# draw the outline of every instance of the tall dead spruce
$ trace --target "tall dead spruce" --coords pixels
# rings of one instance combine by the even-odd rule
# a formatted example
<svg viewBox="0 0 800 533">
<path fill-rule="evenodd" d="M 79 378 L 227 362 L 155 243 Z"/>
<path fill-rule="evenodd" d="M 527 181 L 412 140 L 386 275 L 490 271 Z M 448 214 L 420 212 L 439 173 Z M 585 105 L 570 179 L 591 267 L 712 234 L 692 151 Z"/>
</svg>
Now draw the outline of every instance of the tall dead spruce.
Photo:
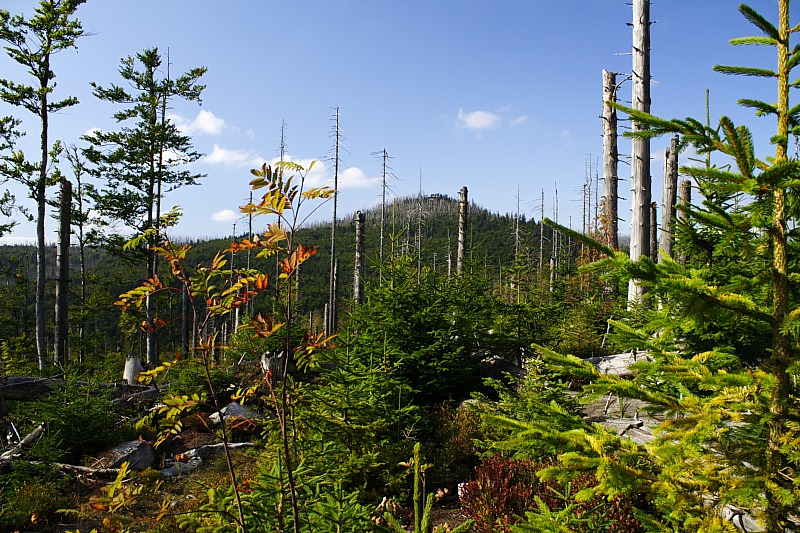
<svg viewBox="0 0 800 533">
<path fill-rule="evenodd" d="M 466 185 L 459 190 L 459 226 L 458 239 L 457 262 L 457 273 L 459 274 L 463 273 L 464 264 L 466 249 L 466 236 L 468 220 L 468 190 Z"/>
<path fill-rule="evenodd" d="M 339 166 L 340 162 L 339 152 L 341 139 L 342 139 L 339 117 L 339 108 L 335 107 L 334 124 L 332 133 L 334 140 L 333 162 L 334 166 L 334 181 L 333 206 L 331 230 L 330 265 L 329 294 L 326 317 L 325 330 L 328 335 L 332 334 L 336 330 L 337 316 L 337 297 L 336 274 L 336 231 L 337 219 Z"/>
<path fill-rule="evenodd" d="M 59 243 L 57 259 L 58 281 L 56 287 L 56 293 L 55 316 L 56 320 L 55 339 L 55 354 L 54 363 L 59 364 L 67 363 L 69 340 L 69 283 L 70 279 L 69 270 L 71 225 L 72 184 L 67 179 L 62 177 L 59 210 Z"/>
<path fill-rule="evenodd" d="M 615 73 L 603 70 L 603 113 L 602 117 L 603 131 L 603 216 L 604 242 L 613 249 L 619 249 L 618 237 L 618 139 L 616 109 L 610 104 L 616 101 L 616 93 L 617 89 Z"/>
<path fill-rule="evenodd" d="M 354 295 L 354 301 L 357 305 L 363 302 L 363 278 L 365 262 L 364 259 L 364 228 L 365 214 L 358 210 L 355 217 L 355 231 L 356 235 L 355 250 L 354 279 L 353 285 Z"/>
<path fill-rule="evenodd" d="M 676 134 L 671 140 L 670 146 L 666 149 L 665 158 L 665 166 L 664 185 L 662 201 L 662 213 L 661 230 L 662 234 L 661 243 L 661 247 L 666 255 L 671 258 L 674 258 L 674 230 L 676 219 L 677 186 L 678 176 L 678 137 Z"/>
<path fill-rule="evenodd" d="M 632 162 L 631 233 L 630 258 L 635 261 L 643 257 L 650 257 L 650 235 L 651 215 L 650 210 L 651 196 L 650 155 L 650 140 L 646 138 L 636 137 L 632 139 Z M 633 90 L 632 107 L 637 111 L 650 113 L 650 0 L 633 0 L 633 59 L 632 72 Z M 629 305 L 641 303 L 644 293 L 642 285 L 637 281 L 631 280 L 629 284 L 628 297 Z M 642 130 L 646 127 L 634 120 L 632 127 L 634 132 Z"/>
</svg>

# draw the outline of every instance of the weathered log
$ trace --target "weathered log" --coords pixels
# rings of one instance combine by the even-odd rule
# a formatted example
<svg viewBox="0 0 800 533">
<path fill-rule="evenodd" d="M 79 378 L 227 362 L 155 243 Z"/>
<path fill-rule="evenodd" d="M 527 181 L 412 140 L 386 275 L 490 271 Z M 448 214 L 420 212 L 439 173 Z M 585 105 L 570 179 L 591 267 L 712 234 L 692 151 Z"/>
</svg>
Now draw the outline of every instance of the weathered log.
<svg viewBox="0 0 800 533">
<path fill-rule="evenodd" d="M 60 463 L 53 463 L 53 466 L 63 471 L 90 475 L 115 477 L 120 473 L 120 468 L 95 468 L 83 466 Z"/>
<path fill-rule="evenodd" d="M 1 376 L 0 381 L 0 399 L 20 401 L 32 401 L 47 396 L 56 389 L 64 386 L 64 380 L 37 377 L 21 376 Z M 130 385 L 125 383 L 91 382 L 77 381 L 77 386 L 95 387 L 104 389 L 113 388 L 115 397 L 120 397 L 148 390 L 153 387 L 142 385 Z"/>
<path fill-rule="evenodd" d="M 128 394 L 124 394 L 111 401 L 112 406 L 117 409 L 134 408 L 143 404 L 149 406 L 159 398 L 161 391 L 155 387 L 150 387 L 148 389 Z"/>
<path fill-rule="evenodd" d="M 0 460 L 9 459 L 17 455 L 25 448 L 29 446 L 41 436 L 44 431 L 44 424 L 41 424 L 19 442 L 19 443 L 0 455 Z"/>
<path fill-rule="evenodd" d="M 93 468 L 84 466 L 61 463 L 47 463 L 50 465 L 64 472 L 68 472 L 106 477 L 115 477 L 120 473 L 120 468 Z M 0 471 L 7 472 L 13 469 L 15 464 L 23 464 L 39 465 L 44 464 L 38 461 L 25 461 L 17 459 L 0 459 Z"/>
<path fill-rule="evenodd" d="M 23 401 L 30 400 L 34 400 L 49 395 L 56 387 L 52 380 L 46 378 L 26 377 L 18 377 L 12 376 L 0 378 L 0 398 L 8 400 L 19 400 Z"/>
</svg>

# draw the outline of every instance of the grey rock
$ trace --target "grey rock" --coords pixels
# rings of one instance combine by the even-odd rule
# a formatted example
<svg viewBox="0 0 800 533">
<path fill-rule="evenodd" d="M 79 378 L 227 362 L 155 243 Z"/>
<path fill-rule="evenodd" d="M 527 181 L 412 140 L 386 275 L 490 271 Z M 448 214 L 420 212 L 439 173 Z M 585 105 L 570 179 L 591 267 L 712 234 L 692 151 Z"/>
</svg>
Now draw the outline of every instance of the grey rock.
<svg viewBox="0 0 800 533">
<path fill-rule="evenodd" d="M 129 467 L 134 470 L 143 470 L 151 466 L 155 459 L 155 451 L 152 445 L 146 442 L 134 440 L 122 443 L 102 453 L 98 459 L 92 466 L 94 468 L 118 468 L 125 462 L 129 462 Z"/>
<path fill-rule="evenodd" d="M 236 418 L 262 420 L 266 417 L 261 413 L 251 407 L 232 402 L 221 409 L 222 416 L 226 419 L 232 419 Z M 209 421 L 215 425 L 220 423 L 220 416 L 218 412 L 215 412 L 209 416 Z"/>
<path fill-rule="evenodd" d="M 188 474 L 200 468 L 204 461 L 199 457 L 192 457 L 187 463 L 177 462 L 171 466 L 161 470 L 162 477 L 174 477 L 183 474 Z"/>
</svg>

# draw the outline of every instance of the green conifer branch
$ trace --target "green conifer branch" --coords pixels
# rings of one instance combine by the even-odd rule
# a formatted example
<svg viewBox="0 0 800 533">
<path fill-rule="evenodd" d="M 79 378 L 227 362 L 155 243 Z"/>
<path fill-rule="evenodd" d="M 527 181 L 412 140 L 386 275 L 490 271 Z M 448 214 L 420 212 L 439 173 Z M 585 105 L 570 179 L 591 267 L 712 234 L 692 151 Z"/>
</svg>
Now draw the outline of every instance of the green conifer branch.
<svg viewBox="0 0 800 533">
<path fill-rule="evenodd" d="M 723 74 L 749 76 L 756 77 L 777 78 L 778 74 L 772 70 L 752 67 L 715 65 L 712 70 Z"/>
<path fill-rule="evenodd" d="M 779 31 L 776 27 L 759 13 L 749 6 L 741 3 L 739 10 L 745 18 L 761 30 L 765 35 L 769 37 L 777 43 L 781 40 Z"/>
</svg>

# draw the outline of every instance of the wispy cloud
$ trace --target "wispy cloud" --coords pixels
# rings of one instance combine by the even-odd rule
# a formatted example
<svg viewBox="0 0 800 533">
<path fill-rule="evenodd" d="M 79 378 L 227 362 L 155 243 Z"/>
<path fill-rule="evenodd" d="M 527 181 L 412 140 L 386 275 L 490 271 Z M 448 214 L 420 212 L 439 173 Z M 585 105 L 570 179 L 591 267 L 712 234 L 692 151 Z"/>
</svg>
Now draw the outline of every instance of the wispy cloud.
<svg viewBox="0 0 800 533">
<path fill-rule="evenodd" d="M 218 135 L 226 126 L 225 121 L 207 110 L 201 109 L 194 119 L 189 119 L 176 114 L 171 114 L 168 117 L 176 126 L 180 131 L 186 135 L 204 134 L 207 135 Z"/>
<path fill-rule="evenodd" d="M 239 150 L 229 150 L 221 147 L 215 143 L 212 151 L 200 160 L 200 162 L 210 164 L 220 164 L 228 166 L 241 167 L 249 167 L 254 168 L 262 165 L 265 159 L 253 151 Z"/>
<path fill-rule="evenodd" d="M 512 127 L 515 127 L 520 125 L 524 123 L 529 119 L 526 115 L 522 115 L 518 117 L 509 121 L 509 125 Z"/>
<path fill-rule="evenodd" d="M 285 160 L 299 164 L 306 169 L 312 168 L 307 174 L 305 184 L 307 188 L 325 186 L 334 187 L 334 176 L 330 173 L 328 168 L 324 161 L 316 161 L 312 159 L 296 159 L 289 156 L 285 156 Z M 346 189 L 367 188 L 380 184 L 380 178 L 376 177 L 368 177 L 366 173 L 361 169 L 357 167 L 351 167 L 339 172 L 338 190 Z M 276 164 L 280 158 L 276 158 L 268 162 L 272 165 Z M 311 167 L 312 162 L 315 164 Z"/>
<path fill-rule="evenodd" d="M 357 167 L 350 167 L 343 171 L 340 178 L 340 188 L 367 188 L 378 185 L 381 181 L 381 178 L 377 177 L 368 177 L 363 170 Z"/>
<path fill-rule="evenodd" d="M 488 111 L 479 110 L 466 112 L 461 108 L 458 109 L 457 122 L 460 127 L 473 131 L 478 132 L 489 129 L 495 129 L 500 125 L 501 119 L 499 115 Z"/>
<path fill-rule="evenodd" d="M 219 211 L 214 212 L 211 216 L 211 220 L 215 222 L 219 222 L 228 223 L 235 221 L 239 216 L 235 211 L 228 209 L 224 209 Z"/>
</svg>

